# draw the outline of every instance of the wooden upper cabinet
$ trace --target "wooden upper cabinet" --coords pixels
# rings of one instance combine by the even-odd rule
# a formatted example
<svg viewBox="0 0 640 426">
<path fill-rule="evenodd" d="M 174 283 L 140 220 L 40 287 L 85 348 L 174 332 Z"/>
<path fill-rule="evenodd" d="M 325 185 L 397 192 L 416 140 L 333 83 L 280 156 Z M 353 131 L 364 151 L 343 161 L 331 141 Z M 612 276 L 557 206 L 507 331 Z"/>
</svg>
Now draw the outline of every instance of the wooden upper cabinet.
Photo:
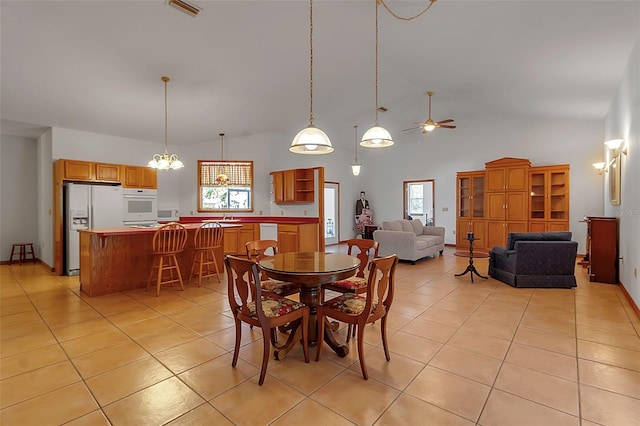
<svg viewBox="0 0 640 426">
<path fill-rule="evenodd" d="M 461 172 L 457 174 L 457 217 L 462 218 L 485 218 L 485 171 L 477 172 Z"/>
<path fill-rule="evenodd" d="M 506 157 L 501 159 L 486 163 L 486 192 L 513 191 L 527 191 L 528 187 L 528 180 L 530 160 L 524 159 Z"/>
<path fill-rule="evenodd" d="M 157 189 L 157 170 L 148 167 L 130 166 L 124 166 L 124 177 L 123 186 L 126 187 L 138 188 Z"/>
<path fill-rule="evenodd" d="M 120 171 L 121 167 L 115 164 L 111 164 L 97 163 L 95 166 L 95 179 L 99 181 L 116 182 L 120 182 Z"/>
<path fill-rule="evenodd" d="M 274 202 L 277 204 L 303 203 L 314 203 L 315 186 L 314 169 L 290 169 L 292 170 L 277 171 L 271 172 L 274 197 Z"/>
<path fill-rule="evenodd" d="M 90 181 L 94 180 L 95 176 L 94 169 L 94 163 L 90 162 L 71 160 L 64 160 L 63 175 L 63 179 L 68 180 L 86 181 Z"/>
</svg>

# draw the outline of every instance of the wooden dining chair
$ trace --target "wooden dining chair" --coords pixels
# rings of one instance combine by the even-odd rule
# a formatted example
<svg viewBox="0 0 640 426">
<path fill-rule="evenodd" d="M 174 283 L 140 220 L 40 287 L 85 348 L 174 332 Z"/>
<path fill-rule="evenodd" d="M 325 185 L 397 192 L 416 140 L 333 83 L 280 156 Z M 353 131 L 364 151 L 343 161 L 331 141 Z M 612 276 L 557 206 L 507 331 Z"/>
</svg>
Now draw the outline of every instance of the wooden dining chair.
<svg viewBox="0 0 640 426">
<path fill-rule="evenodd" d="M 267 292 L 263 293 L 261 287 L 254 284 L 260 281 L 260 274 L 259 265 L 253 260 L 226 255 L 225 261 L 228 283 L 227 291 L 230 307 L 234 317 L 236 334 L 232 366 L 236 367 L 241 342 L 242 330 L 242 322 L 261 328 L 263 333 L 263 356 L 259 384 L 262 385 L 264 381 L 270 356 L 271 342 L 270 336 L 275 328 L 289 323 L 299 322 L 302 329 L 302 342 L 305 362 L 309 363 L 308 337 L 309 307 L 299 302 Z"/>
<path fill-rule="evenodd" d="M 270 255 L 274 255 L 278 253 L 278 242 L 275 240 L 256 240 L 252 241 L 248 241 L 245 245 L 248 259 L 258 262 L 265 257 Z M 291 282 L 287 282 L 269 278 L 261 271 L 261 276 L 260 285 L 263 291 L 273 293 L 282 296 L 286 296 L 298 293 L 300 288 L 299 284 Z M 270 254 L 267 252 L 271 250 Z"/>
<path fill-rule="evenodd" d="M 154 273 L 157 268 L 156 283 L 156 295 L 159 296 L 161 285 L 179 283 L 182 291 L 184 287 L 180 269 L 176 255 L 184 250 L 187 239 L 187 232 L 184 226 L 176 222 L 173 222 L 162 226 L 155 231 L 152 242 L 152 247 L 154 259 L 147 283 L 146 290 L 148 291 Z"/>
<path fill-rule="evenodd" d="M 330 290 L 341 293 L 354 293 L 358 294 L 366 292 L 367 280 L 364 273 L 370 259 L 378 257 L 379 243 L 373 240 L 357 238 L 359 239 L 351 239 L 347 241 L 349 255 L 354 255 L 360 260 L 360 264 L 357 273 L 352 277 L 339 281 L 329 283 L 322 285 L 321 300 L 325 298 L 324 294 L 325 290 Z M 351 337 L 355 337 L 355 330 L 350 323 L 347 333 L 347 343 Z"/>
<path fill-rule="evenodd" d="M 198 287 L 200 287 L 202 278 L 207 278 L 216 275 L 219 282 L 222 282 L 215 253 L 215 251 L 221 249 L 223 242 L 224 230 L 219 222 L 209 221 L 205 221 L 200 227 L 196 229 L 194 236 L 194 254 L 188 282 L 190 282 L 193 276 L 198 276 Z"/>
<path fill-rule="evenodd" d="M 386 360 L 390 360 L 386 331 L 387 317 L 394 297 L 394 279 L 395 271 L 398 260 L 396 254 L 385 257 L 373 259 L 369 264 L 366 291 L 366 297 L 353 293 L 347 293 L 327 301 L 321 306 L 317 307 L 318 336 L 323 336 L 325 324 L 324 318 L 329 317 L 339 321 L 354 325 L 357 329 L 357 345 L 360 364 L 363 377 L 367 381 L 368 375 L 364 355 L 364 325 L 381 319 L 381 334 Z M 321 355 L 323 344 L 319 341 L 315 361 L 319 361 Z"/>
</svg>

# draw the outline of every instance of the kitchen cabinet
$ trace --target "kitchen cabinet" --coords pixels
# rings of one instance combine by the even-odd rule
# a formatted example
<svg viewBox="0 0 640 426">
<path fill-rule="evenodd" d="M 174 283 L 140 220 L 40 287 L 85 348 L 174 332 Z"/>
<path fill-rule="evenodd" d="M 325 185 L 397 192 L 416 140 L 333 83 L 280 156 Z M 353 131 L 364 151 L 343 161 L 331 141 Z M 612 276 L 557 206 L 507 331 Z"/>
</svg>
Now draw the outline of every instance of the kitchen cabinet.
<svg viewBox="0 0 640 426">
<path fill-rule="evenodd" d="M 82 181 L 93 181 L 95 177 L 94 167 L 94 163 L 90 162 L 81 161 L 75 160 L 61 160 L 63 165 L 63 177 L 65 180 Z"/>
<path fill-rule="evenodd" d="M 95 163 L 95 178 L 97 181 L 112 182 L 120 183 L 120 172 L 121 166 L 116 164 Z"/>
<path fill-rule="evenodd" d="M 310 203 L 314 203 L 315 186 L 314 169 L 293 169 L 291 170 L 276 171 L 271 172 L 274 198 L 275 204 Z"/>
<path fill-rule="evenodd" d="M 531 167 L 529 174 L 529 193 L 530 197 L 529 204 L 529 232 L 568 231 L 569 227 L 569 165 L 565 164 L 559 165 L 539 167 Z"/>
<path fill-rule="evenodd" d="M 257 240 L 259 239 L 259 224 L 249 223 L 245 223 L 237 228 L 225 228 L 223 241 L 224 247 L 224 255 L 228 254 L 242 256 L 246 256 L 246 250 L 245 246 L 248 241 Z"/>
<path fill-rule="evenodd" d="M 278 247 L 280 253 L 293 252 L 314 252 L 319 250 L 318 243 L 318 225 L 314 223 L 307 224 L 278 224 Z"/>
<path fill-rule="evenodd" d="M 124 176 L 123 187 L 134 188 L 138 188 L 157 189 L 157 170 L 148 167 L 132 166 L 124 166 Z"/>
</svg>

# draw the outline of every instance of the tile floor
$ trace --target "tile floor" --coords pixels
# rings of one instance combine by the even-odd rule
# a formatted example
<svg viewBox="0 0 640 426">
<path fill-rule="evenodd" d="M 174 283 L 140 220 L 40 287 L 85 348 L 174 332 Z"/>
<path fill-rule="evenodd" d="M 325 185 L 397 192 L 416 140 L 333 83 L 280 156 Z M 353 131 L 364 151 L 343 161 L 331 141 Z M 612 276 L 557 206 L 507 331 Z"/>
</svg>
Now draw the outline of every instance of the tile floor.
<svg viewBox="0 0 640 426">
<path fill-rule="evenodd" d="M 194 424 L 285 425 L 428 425 L 638 425 L 640 414 L 640 322 L 617 286 L 588 282 L 584 268 L 576 267 L 579 286 L 575 289 L 516 289 L 491 279 L 471 284 L 468 276 L 457 278 L 453 274 L 464 269 L 466 259 L 454 257 L 448 247 L 443 256 L 413 264 L 400 263 L 396 273 L 397 291 L 388 326 L 391 362 L 385 362 L 377 323 L 366 328 L 365 347 L 370 380 L 362 380 L 353 342 L 349 356 L 343 360 L 327 349 L 321 362 L 304 364 L 300 347 L 281 362 L 271 359 L 265 385 L 257 385 L 262 352 L 261 331 L 244 328 L 238 368 L 231 368 L 234 329 L 223 284 L 212 279 L 201 289 L 190 284 L 184 292 L 164 288 L 159 298 L 142 290 L 91 298 L 79 294 L 78 278 L 53 276 L 37 265 L 0 265 L 1 352 L 0 367 L 0 423 L 6 425 L 61 424 L 90 425 L 179 425 Z M 478 270 L 487 271 L 487 259 L 477 259 Z"/>
</svg>

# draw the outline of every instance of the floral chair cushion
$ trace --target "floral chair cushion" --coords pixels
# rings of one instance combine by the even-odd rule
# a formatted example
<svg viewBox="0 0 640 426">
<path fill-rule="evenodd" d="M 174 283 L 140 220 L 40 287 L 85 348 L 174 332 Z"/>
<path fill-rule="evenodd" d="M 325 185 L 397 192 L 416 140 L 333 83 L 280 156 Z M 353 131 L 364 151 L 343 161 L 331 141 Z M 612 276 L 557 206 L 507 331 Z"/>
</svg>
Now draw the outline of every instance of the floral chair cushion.
<svg viewBox="0 0 640 426">
<path fill-rule="evenodd" d="M 345 313 L 354 315 L 358 315 L 362 313 L 365 307 L 366 302 L 366 298 L 350 293 L 348 293 L 329 300 L 324 303 L 324 306 L 337 311 Z M 377 304 L 374 301 L 372 308 L 374 310 Z"/>
<path fill-rule="evenodd" d="M 281 297 L 263 296 L 262 301 L 262 306 L 265 313 L 266 317 L 278 317 L 292 312 L 305 306 L 303 303 L 294 301 L 293 300 Z M 247 308 L 249 309 L 251 316 L 257 318 L 256 306 L 255 302 L 247 302 Z"/>
<path fill-rule="evenodd" d="M 354 277 L 356 276 L 343 280 L 331 283 L 336 286 L 344 288 L 348 290 L 353 290 L 361 288 L 366 287 L 367 283 L 367 279 L 363 277 Z"/>
<path fill-rule="evenodd" d="M 298 284 L 290 282 L 286 282 L 273 279 L 269 279 L 267 280 L 261 281 L 261 286 L 262 290 L 270 292 L 279 295 L 283 294 L 299 288 Z"/>
</svg>

